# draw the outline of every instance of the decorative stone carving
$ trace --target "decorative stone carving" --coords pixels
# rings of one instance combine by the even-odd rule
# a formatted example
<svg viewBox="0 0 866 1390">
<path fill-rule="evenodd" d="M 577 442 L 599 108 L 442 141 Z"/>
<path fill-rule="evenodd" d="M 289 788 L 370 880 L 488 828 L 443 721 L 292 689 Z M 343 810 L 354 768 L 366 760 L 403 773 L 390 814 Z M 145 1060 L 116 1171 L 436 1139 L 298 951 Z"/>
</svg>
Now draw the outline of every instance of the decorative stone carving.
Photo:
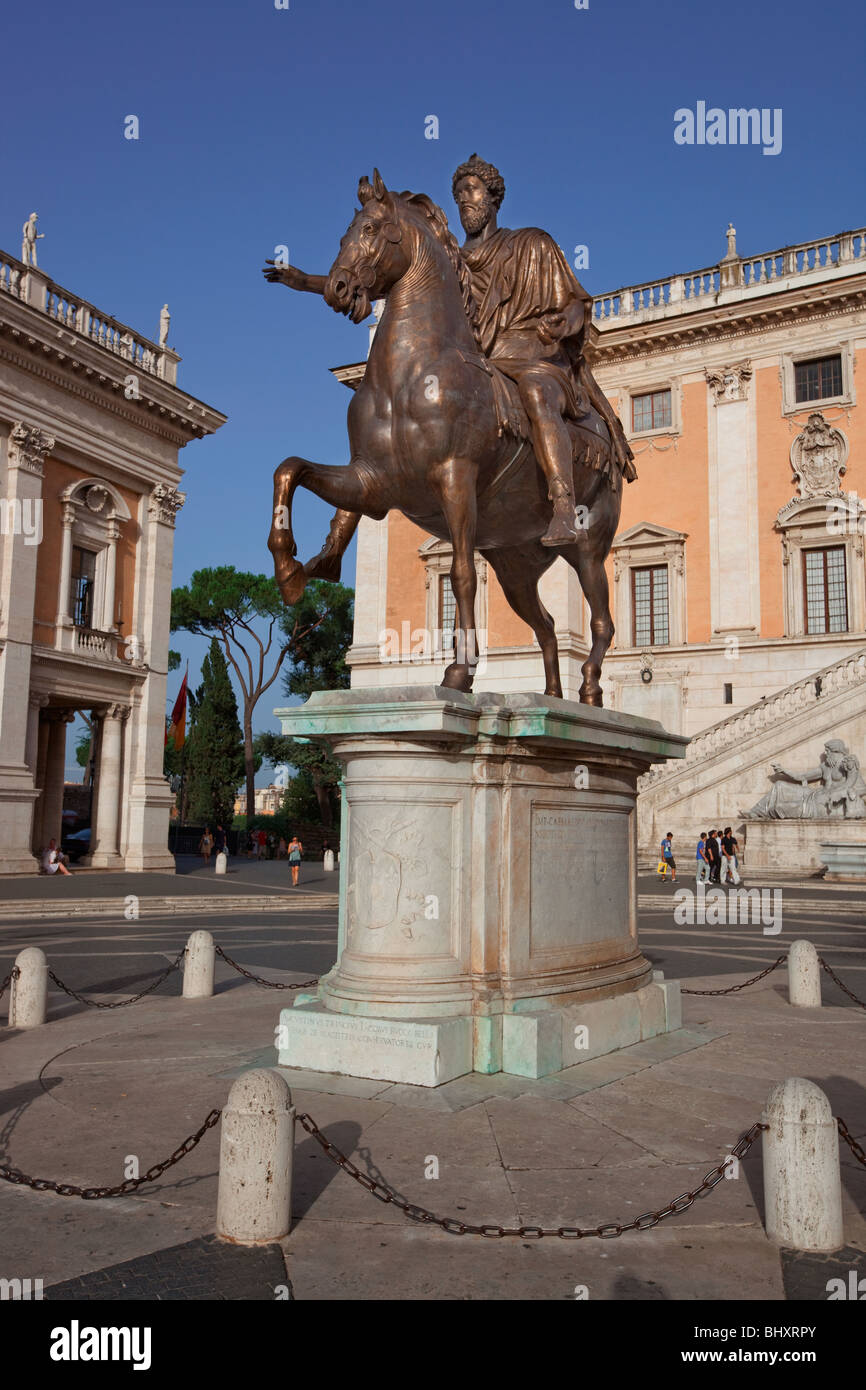
<svg viewBox="0 0 866 1390">
<path fill-rule="evenodd" d="M 705 373 L 708 385 L 713 394 L 715 405 L 737 401 L 744 401 L 748 399 L 748 384 L 752 376 L 751 362 L 747 360 L 740 363 L 717 369 L 707 369 Z"/>
<path fill-rule="evenodd" d="M 11 467 L 20 467 L 39 476 L 43 476 L 44 457 L 55 446 L 55 439 L 37 427 L 27 426 L 21 422 L 16 422 L 11 430 L 9 440 L 9 463 Z"/>
<path fill-rule="evenodd" d="M 748 811 L 742 814 L 751 819 L 800 819 L 811 820 L 833 818 L 856 819 L 866 818 L 866 783 L 861 775 L 859 761 L 842 740 L 832 739 L 826 742 L 817 768 L 798 773 L 789 772 L 776 763 L 772 766 L 776 777 L 771 790 Z M 813 789 L 809 783 L 817 783 Z"/>
<path fill-rule="evenodd" d="M 177 513 L 185 503 L 186 495 L 175 488 L 159 483 L 153 489 L 150 495 L 148 506 L 148 513 L 151 518 L 162 523 L 174 527 Z"/>
<path fill-rule="evenodd" d="M 838 495 L 841 490 L 840 480 L 845 471 L 849 448 L 846 436 L 826 420 L 821 412 L 813 412 L 801 432 L 792 443 L 790 453 L 791 462 L 800 497 L 831 496 Z"/>
<path fill-rule="evenodd" d="M 105 508 L 110 496 L 106 489 L 97 485 L 93 485 L 87 489 L 84 499 L 89 510 L 94 513 L 101 513 Z"/>
</svg>

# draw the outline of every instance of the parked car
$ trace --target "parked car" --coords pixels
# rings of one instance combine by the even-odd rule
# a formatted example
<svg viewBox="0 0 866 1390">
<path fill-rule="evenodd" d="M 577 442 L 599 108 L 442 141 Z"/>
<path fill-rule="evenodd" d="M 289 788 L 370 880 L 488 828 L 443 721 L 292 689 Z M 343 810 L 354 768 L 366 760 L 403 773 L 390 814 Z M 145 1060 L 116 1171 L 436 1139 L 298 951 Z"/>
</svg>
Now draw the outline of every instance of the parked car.
<svg viewBox="0 0 866 1390">
<path fill-rule="evenodd" d="M 63 837 L 61 843 L 61 850 L 74 862 L 90 852 L 91 828 L 87 827 L 75 833 Z"/>
</svg>

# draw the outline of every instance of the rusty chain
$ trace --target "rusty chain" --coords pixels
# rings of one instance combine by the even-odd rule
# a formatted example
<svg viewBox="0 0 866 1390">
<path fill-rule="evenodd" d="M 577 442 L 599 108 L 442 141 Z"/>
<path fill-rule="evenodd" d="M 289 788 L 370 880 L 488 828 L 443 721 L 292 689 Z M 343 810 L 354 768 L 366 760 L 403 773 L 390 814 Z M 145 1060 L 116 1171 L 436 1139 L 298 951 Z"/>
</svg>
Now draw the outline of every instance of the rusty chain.
<svg viewBox="0 0 866 1390">
<path fill-rule="evenodd" d="M 717 996 L 737 992 L 755 983 L 766 976 L 778 967 L 781 963 L 787 959 L 787 955 L 780 955 L 775 961 L 764 970 L 750 979 L 736 985 L 727 988 L 710 990 L 696 990 L 681 988 L 681 993 L 690 995 Z"/>
<path fill-rule="evenodd" d="M 185 946 L 170 965 L 152 983 L 139 993 L 126 999 L 108 1002 L 89 999 L 68 987 L 52 970 L 48 970 L 48 976 L 62 991 L 82 1004 L 99 1009 L 112 1009 L 128 1005 L 136 1002 L 150 993 L 174 970 L 178 968 L 180 962 L 186 954 Z"/>
<path fill-rule="evenodd" d="M 840 1136 L 848 1146 L 856 1159 L 866 1167 L 866 1152 L 856 1139 L 851 1135 L 842 1117 L 836 1117 L 838 1132 Z"/>
<path fill-rule="evenodd" d="M 178 1162 L 196 1147 L 207 1131 L 217 1124 L 222 1114 L 221 1109 L 213 1109 L 196 1133 L 187 1137 L 168 1159 L 151 1167 L 142 1177 L 127 1180 L 113 1187 L 81 1187 L 46 1179 L 33 1178 L 14 1168 L 0 1164 L 0 1178 L 14 1184 L 27 1186 L 36 1191 L 50 1191 L 62 1196 L 74 1196 L 87 1200 L 123 1196 L 156 1179 Z"/>
<path fill-rule="evenodd" d="M 227 955 L 221 946 L 215 945 L 215 953 L 240 974 L 261 986 L 279 990 L 294 990 L 312 986 L 318 984 L 318 978 L 295 983 L 271 982 L 248 971 Z"/>
<path fill-rule="evenodd" d="M 19 966 L 15 966 L 5 978 L 0 985 L 0 999 L 1 999 L 12 981 L 17 979 L 20 973 Z"/>
<path fill-rule="evenodd" d="M 451 1234 L 473 1234 L 490 1238 L 513 1237 L 536 1239 L 551 1236 L 566 1239 L 578 1239 L 590 1237 L 614 1238 L 632 1230 L 644 1231 L 654 1227 L 667 1217 L 689 1209 L 697 1198 L 707 1195 L 722 1181 L 731 1158 L 744 1158 L 760 1132 L 769 1127 L 759 1121 L 742 1135 L 730 1154 L 715 1168 L 707 1173 L 699 1186 L 691 1192 L 681 1194 L 659 1210 L 642 1214 L 625 1224 L 617 1222 L 602 1224 L 594 1228 L 522 1226 L 506 1228 L 493 1224 L 473 1225 L 451 1217 L 441 1217 L 421 1206 L 404 1201 L 383 1184 L 364 1173 L 325 1136 L 308 1114 L 300 1114 L 297 1118 L 303 1127 L 320 1145 L 331 1160 L 379 1200 L 397 1207 L 413 1220 L 436 1225 Z"/>
<path fill-rule="evenodd" d="M 855 995 L 852 992 L 842 981 L 823 958 L 819 956 L 818 959 L 820 964 L 842 991 L 857 1005 L 862 1008 L 866 1009 L 866 1004 Z"/>
</svg>

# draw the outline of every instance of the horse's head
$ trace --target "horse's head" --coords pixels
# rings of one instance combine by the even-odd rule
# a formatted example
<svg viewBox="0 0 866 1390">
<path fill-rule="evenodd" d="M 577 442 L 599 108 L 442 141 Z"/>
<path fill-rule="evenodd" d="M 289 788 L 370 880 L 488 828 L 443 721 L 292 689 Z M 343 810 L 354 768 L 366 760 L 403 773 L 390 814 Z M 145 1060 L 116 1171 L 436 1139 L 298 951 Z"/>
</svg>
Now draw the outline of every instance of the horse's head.
<svg viewBox="0 0 866 1390">
<path fill-rule="evenodd" d="M 398 199 L 388 190 L 376 168 L 372 185 L 365 176 L 359 181 L 358 195 L 361 205 L 340 242 L 340 251 L 328 275 L 323 296 L 332 309 L 347 315 L 354 323 L 359 323 L 370 313 L 372 300 L 383 296 L 410 266 L 411 256 L 404 234 L 405 225 Z"/>
</svg>

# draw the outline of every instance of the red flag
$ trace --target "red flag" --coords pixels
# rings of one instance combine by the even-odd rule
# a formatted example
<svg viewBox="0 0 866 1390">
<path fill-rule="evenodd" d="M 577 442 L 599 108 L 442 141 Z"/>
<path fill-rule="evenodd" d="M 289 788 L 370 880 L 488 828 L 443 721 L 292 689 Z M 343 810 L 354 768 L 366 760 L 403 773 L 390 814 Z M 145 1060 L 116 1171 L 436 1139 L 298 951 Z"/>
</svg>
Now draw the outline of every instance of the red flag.
<svg viewBox="0 0 866 1390">
<path fill-rule="evenodd" d="M 170 737 L 172 739 L 175 749 L 180 749 L 183 745 L 185 738 L 185 732 L 187 692 L 188 665 L 182 682 L 179 693 L 172 711 L 171 717 L 165 740 L 166 745 Z"/>
</svg>

